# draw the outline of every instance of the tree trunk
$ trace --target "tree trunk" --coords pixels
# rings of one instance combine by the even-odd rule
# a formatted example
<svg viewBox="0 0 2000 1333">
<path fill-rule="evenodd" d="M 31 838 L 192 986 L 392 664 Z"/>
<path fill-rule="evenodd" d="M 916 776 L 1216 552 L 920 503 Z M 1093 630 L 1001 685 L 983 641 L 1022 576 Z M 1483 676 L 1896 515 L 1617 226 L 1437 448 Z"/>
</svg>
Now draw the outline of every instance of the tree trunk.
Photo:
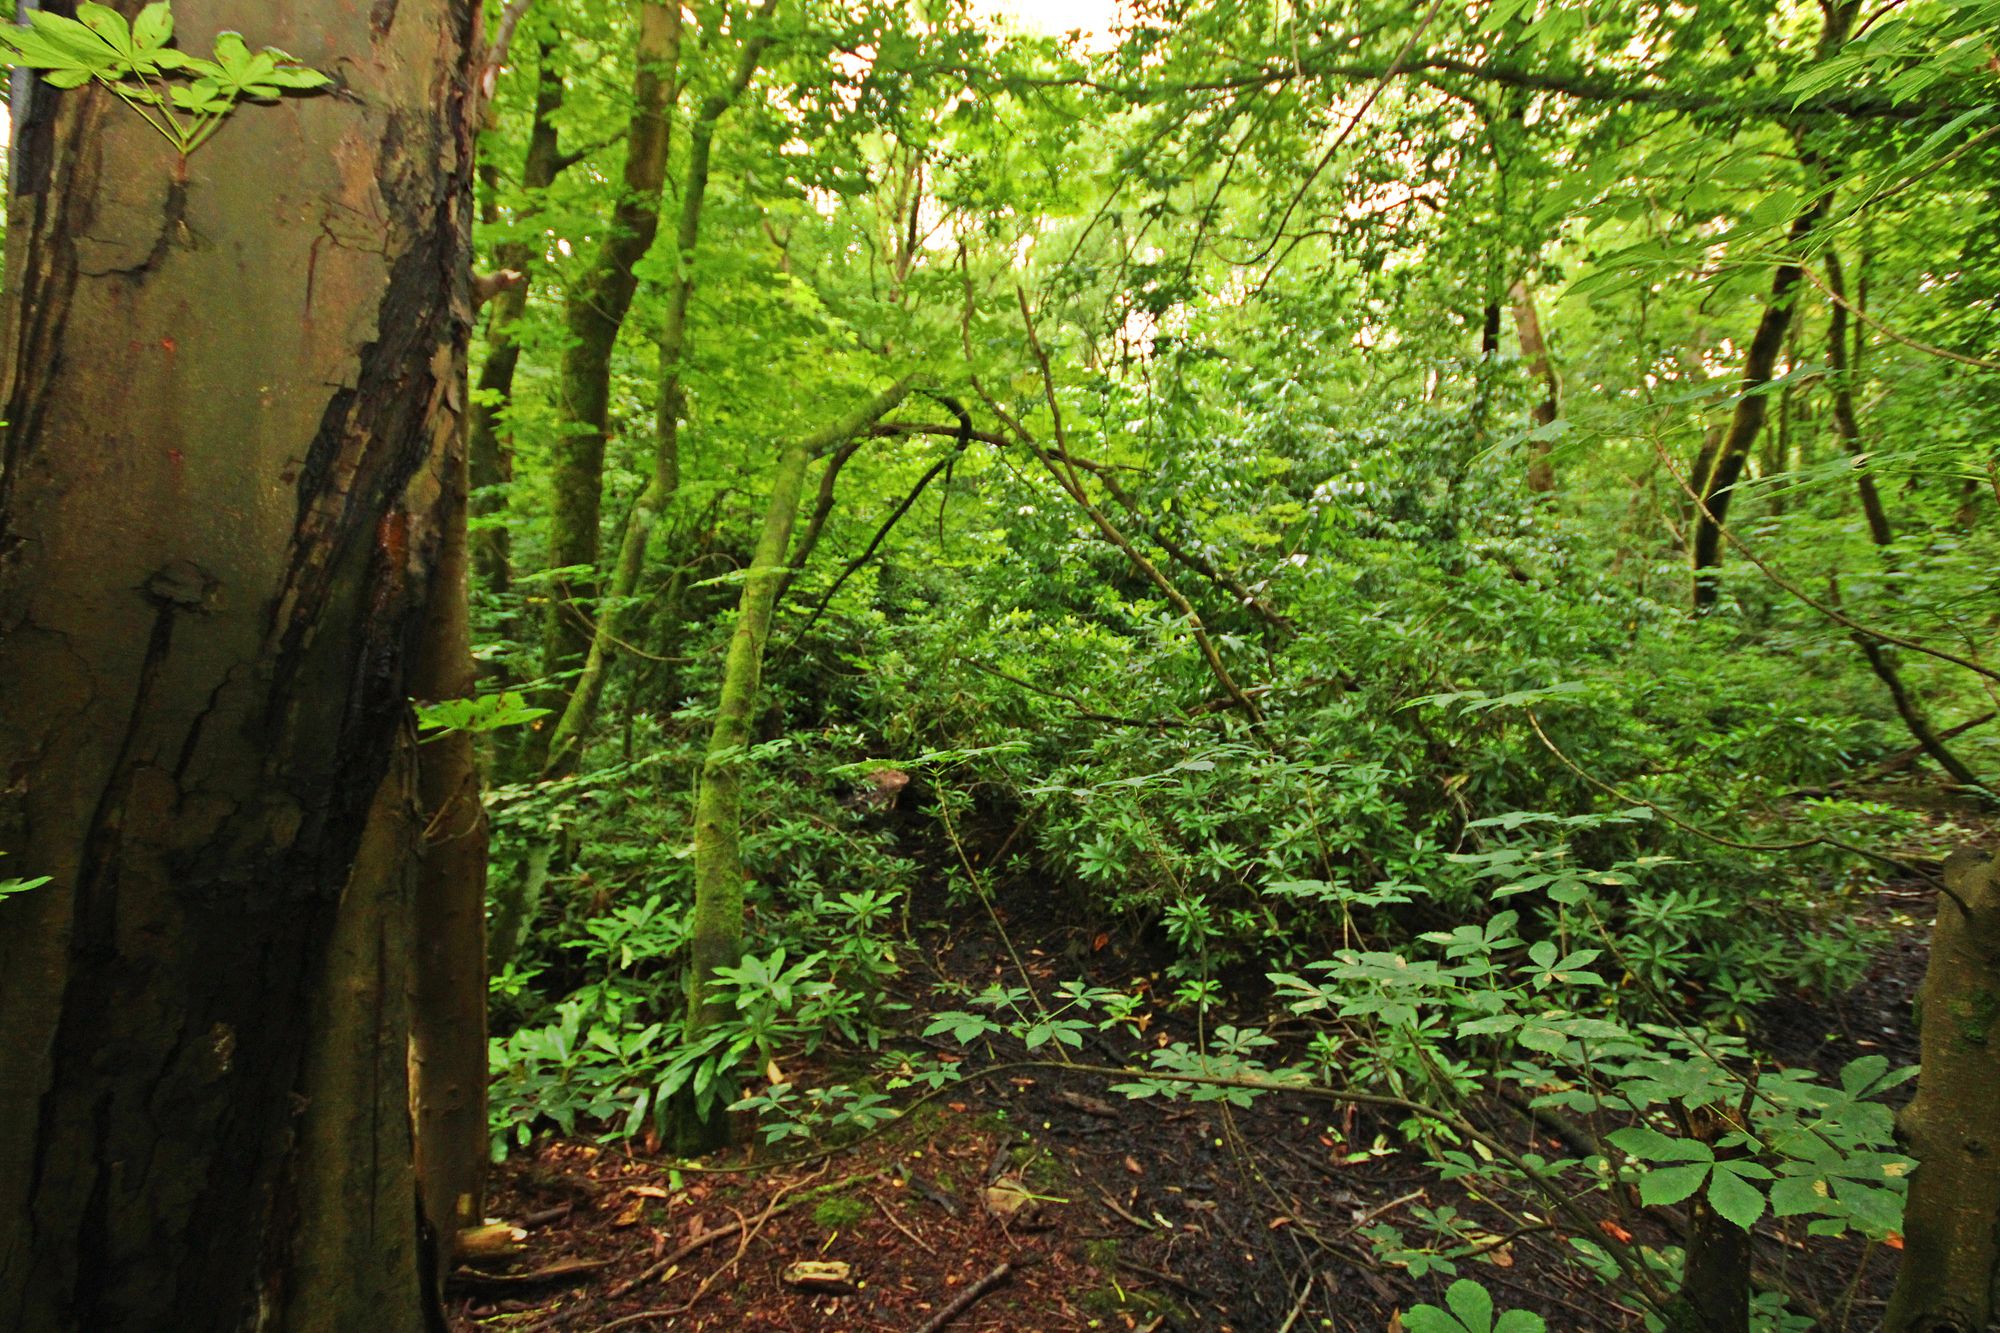
<svg viewBox="0 0 2000 1333">
<path fill-rule="evenodd" d="M 611 355 L 638 284 L 634 268 L 654 243 L 669 146 L 669 110 L 676 95 L 683 22 L 680 4 L 644 3 L 640 8 L 633 90 L 634 109 L 628 132 L 622 189 L 603 240 L 587 269 L 572 282 L 565 315 L 570 341 L 564 353 L 561 377 L 562 434 L 554 450 L 550 559 L 552 567 L 595 570 L 599 553 L 603 465 L 607 438 Z M 552 593 L 544 628 L 544 670 L 551 675 L 581 666 L 591 639 L 589 623 L 574 601 L 594 588 L 595 573 L 565 579 L 565 587 Z M 559 693 L 551 706 L 563 707 Z"/>
<path fill-rule="evenodd" d="M 410 1057 L 418 1177 L 424 1214 L 439 1231 L 435 1253 L 441 1282 L 458 1232 L 483 1220 L 483 1178 L 489 1153 L 486 1113 L 487 1066 L 485 921 L 488 830 L 473 737 L 453 730 L 427 739 L 417 752 L 418 793 L 423 824 L 415 907 L 416 948 Z M 447 467 L 440 507 L 444 531 L 413 688 L 414 697 L 426 702 L 469 698 L 477 692 L 477 673 L 471 652 L 466 452 L 456 447 Z"/>
<path fill-rule="evenodd" d="M 1516 281 L 1509 293 L 1521 351 L 1530 372 L 1544 385 L 1545 393 L 1532 409 L 1531 415 L 1538 428 L 1550 426 L 1558 419 L 1560 408 L 1560 381 L 1550 356 L 1532 294 L 1524 281 Z M 1551 440 L 1531 441 L 1527 486 L 1532 493 L 1547 494 L 1555 490 Z"/>
<path fill-rule="evenodd" d="M 49 111 L 24 133 L 10 215 L 0 417 L 0 846 L 10 871 L 54 881 L 0 906 L 0 1327 L 34 1330 L 422 1329 L 427 1325 L 408 1105 L 408 770 L 391 762 L 407 725 L 407 661 L 438 547 L 440 475 L 465 393 L 471 128 L 464 117 L 474 10 L 466 0 L 332 8 L 266 0 L 181 0 L 176 14 L 185 47 L 205 50 L 217 29 L 239 29 L 342 78 L 342 93 L 241 108 L 186 165 L 131 110 L 97 89 L 45 94 Z"/>
<path fill-rule="evenodd" d="M 740 780 L 778 588 L 783 576 L 808 464 L 814 456 L 855 436 L 900 404 L 914 385 L 908 378 L 880 395 L 855 415 L 809 439 L 787 446 L 779 458 L 763 528 L 743 587 L 737 621 L 727 653 L 716 716 L 701 775 L 694 817 L 695 905 L 687 985 L 689 1034 L 693 1035 L 726 1016 L 713 999 L 709 981 L 716 967 L 734 965 L 741 957 L 743 934 L 743 870 L 741 858 Z M 684 1147 L 714 1146 L 725 1126 L 721 1115 L 700 1120 L 701 1136 Z"/>
<path fill-rule="evenodd" d="M 1744 372 L 1732 420 L 1708 466 L 1698 469 L 1691 483 L 1701 498 L 1692 519 L 1693 606 L 1698 615 L 1713 605 L 1719 588 L 1715 570 L 1721 563 L 1721 538 L 1731 495 L 1768 412 L 1766 387 L 1771 381 L 1778 355 L 1786 339 L 1796 303 L 1793 292 L 1804 273 L 1796 259 L 1831 206 L 1834 188 L 1829 180 L 1817 183 L 1814 201 L 1794 218 L 1788 231 L 1787 258 L 1774 272 L 1770 295 L 1746 355 Z M 1816 60 L 1827 61 L 1843 47 L 1859 7 L 1859 0 L 1826 0 L 1822 5 L 1823 25 L 1816 49 Z M 1822 167 L 1819 156 L 1800 138 L 1800 158 L 1810 176 Z"/>
<path fill-rule="evenodd" d="M 528 303 L 528 282 L 501 290 L 490 303 L 487 327 L 487 356 L 481 367 L 471 412 L 470 477 L 474 518 L 489 519 L 504 514 L 506 506 L 496 490 L 512 479 L 511 455 L 501 432 L 501 417 L 510 404 L 512 388 L 521 352 L 513 332 Z M 537 92 L 520 186 L 530 200 L 551 186 L 564 165 L 554 120 L 563 103 L 564 86 L 551 41 L 540 41 Z M 502 522 L 483 525 L 473 539 L 474 567 L 482 585 L 490 591 L 505 592 L 511 581 L 511 551 L 508 530 Z M 495 268 L 530 275 L 535 267 L 536 247 L 513 240 L 495 248 Z"/>
<path fill-rule="evenodd" d="M 1721 533 L 1733 491 L 1768 413 L 1768 387 L 1789 327 L 1802 267 L 1787 261 L 1776 268 L 1768 301 L 1746 354 L 1739 394 L 1730 422 L 1706 466 L 1690 480 L 1701 499 L 1692 517 L 1693 603 L 1698 612 L 1713 606 L 1718 588 L 1715 569 L 1721 562 Z M 1814 203 L 1795 219 L 1789 231 L 1788 249 L 1796 255 L 1830 205 L 1831 191 L 1822 191 Z"/>
<path fill-rule="evenodd" d="M 1671 1333 L 1750 1333 L 1751 1235 L 1718 1215 L 1704 1197 L 1691 1200 L 1681 1286 L 1668 1311 L 1667 1326 Z"/>
<path fill-rule="evenodd" d="M 1905 1208 L 1903 1265 L 1884 1322 L 1885 1333 L 1983 1333 L 1992 1326 L 2000 1282 L 2000 1080 L 2000 1048 L 1993 1031 L 2000 1008 L 2000 865 L 1983 853 L 1967 850 L 1953 854 L 1945 866 L 1944 883 L 1951 893 L 1940 896 L 1929 964 L 1918 998 L 1922 1071 L 1915 1096 L 1897 1117 L 1898 1134 L 1917 1163 Z"/>
<path fill-rule="evenodd" d="M 1829 365 L 1833 399 L 1833 419 L 1842 443 L 1855 459 L 1857 491 L 1873 542 L 1879 547 L 1889 547 L 1893 541 L 1893 531 L 1871 472 L 1867 468 L 1853 396 L 1855 373 L 1848 354 L 1848 314 L 1843 269 L 1837 253 L 1829 249 L 1825 257 L 1829 286 L 1833 296 L 1828 343 Z"/>
<path fill-rule="evenodd" d="M 550 737 L 542 776 L 556 779 L 574 774 L 595 720 L 612 654 L 627 632 L 626 611 L 643 571 L 646 551 L 658 519 L 672 501 L 680 483 L 679 424 L 687 403 L 683 379 L 689 305 L 694 285 L 692 268 L 698 243 L 715 129 L 753 78 L 770 38 L 756 35 L 746 42 L 734 80 L 727 90 L 705 100 L 690 131 L 687 171 L 675 240 L 678 278 L 671 288 L 659 347 L 660 377 L 652 471 L 627 521 L 607 598 L 599 608 L 582 671 Z"/>
</svg>

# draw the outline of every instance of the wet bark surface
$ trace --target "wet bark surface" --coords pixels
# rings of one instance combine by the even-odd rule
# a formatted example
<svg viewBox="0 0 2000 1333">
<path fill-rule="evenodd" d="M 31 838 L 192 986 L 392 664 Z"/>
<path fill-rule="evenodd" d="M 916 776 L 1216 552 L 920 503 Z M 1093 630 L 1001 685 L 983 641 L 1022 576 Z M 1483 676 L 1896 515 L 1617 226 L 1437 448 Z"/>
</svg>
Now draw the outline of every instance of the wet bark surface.
<svg viewBox="0 0 2000 1333">
<path fill-rule="evenodd" d="M 12 1328 L 237 1328 L 260 1303 L 276 1327 L 336 1326 L 355 1290 L 334 1296 L 298 1253 L 346 1243 L 302 1230 L 316 1194 L 341 1201 L 318 1214 L 376 1238 L 393 1303 L 373 1307 L 374 1328 L 416 1327 L 415 1232 L 406 1124 L 381 1123 L 403 1088 L 401 1021 L 386 999 L 336 1080 L 314 1031 L 342 986 L 389 996 L 407 931 L 396 894 L 378 879 L 353 889 L 358 855 L 407 715 L 406 665 L 437 545 L 438 468 L 464 402 L 469 136 L 461 112 L 473 16 L 467 0 L 422 0 L 357 12 L 247 0 L 192 0 L 176 7 L 183 44 L 203 47 L 224 27 L 286 49 L 337 79 L 328 94 L 243 109 L 187 164 L 114 99 L 89 90 L 63 94 L 26 150 L 47 162 L 12 202 L 0 497 L 0 841 L 10 872 L 54 878 L 0 911 L 0 1323 Z M 300 1145 L 328 1133 L 370 1151 L 334 1163 L 307 1157 Z M 343 960 L 366 977 L 329 970 L 334 940 L 374 942 Z"/>
</svg>

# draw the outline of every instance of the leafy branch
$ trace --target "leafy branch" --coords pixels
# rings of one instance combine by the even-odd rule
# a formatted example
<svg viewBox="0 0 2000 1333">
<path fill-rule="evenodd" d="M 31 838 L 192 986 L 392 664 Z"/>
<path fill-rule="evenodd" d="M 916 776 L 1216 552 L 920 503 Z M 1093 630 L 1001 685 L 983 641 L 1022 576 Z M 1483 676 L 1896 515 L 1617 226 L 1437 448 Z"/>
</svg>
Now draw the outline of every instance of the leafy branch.
<svg viewBox="0 0 2000 1333">
<path fill-rule="evenodd" d="M 41 10 L 31 11 L 27 27 L 0 27 L 0 63 L 36 69 L 51 88 L 71 89 L 95 82 L 110 90 L 174 145 L 183 161 L 214 134 L 241 101 L 274 102 L 286 94 L 311 92 L 330 85 L 330 78 L 275 47 L 253 52 L 240 32 L 218 32 L 210 60 L 172 48 L 174 20 L 167 0 L 154 0 L 130 22 L 106 5 L 83 0 L 73 18 Z"/>
</svg>

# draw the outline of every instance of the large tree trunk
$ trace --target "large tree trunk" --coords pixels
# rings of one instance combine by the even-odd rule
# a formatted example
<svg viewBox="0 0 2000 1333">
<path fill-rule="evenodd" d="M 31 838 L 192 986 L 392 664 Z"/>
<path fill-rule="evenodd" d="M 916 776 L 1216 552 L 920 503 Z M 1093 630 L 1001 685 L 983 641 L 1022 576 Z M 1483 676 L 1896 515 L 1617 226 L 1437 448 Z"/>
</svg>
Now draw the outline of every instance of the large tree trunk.
<svg viewBox="0 0 2000 1333">
<path fill-rule="evenodd" d="M 1969 849 L 1954 854 L 1947 862 L 1929 963 L 1918 999 L 1922 1069 L 1915 1097 L 1897 1117 L 1898 1132 L 1917 1163 L 1905 1209 L 1903 1265 L 1883 1324 L 1887 1333 L 1983 1333 L 1992 1326 L 2000 1284 L 2000 1120 L 2000 1044 L 1993 1039 L 1996 1016 L 2000 1016 L 2000 862 Z"/>
<path fill-rule="evenodd" d="M 205 50 L 217 29 L 236 28 L 340 76 L 341 93 L 242 108 L 179 173 L 171 149 L 127 108 L 97 90 L 50 94 L 50 113 L 24 132 L 10 217 L 4 365 L 0 367 L 0 845 L 10 872 L 54 879 L 0 907 L 0 1327 L 28 1330 L 423 1329 L 426 1319 L 407 1089 L 408 769 L 391 763 L 407 724 L 406 661 L 440 539 L 435 500 L 465 392 L 470 136 L 463 112 L 474 16 L 469 0 L 328 7 L 270 0 L 182 0 L 176 12 L 185 46 Z"/>
<path fill-rule="evenodd" d="M 550 544 L 551 567 L 589 569 L 592 574 L 567 579 L 551 600 L 544 626 L 544 670 L 551 675 L 581 666 L 591 639 L 589 622 L 574 602 L 594 589 L 600 537 L 603 462 L 607 440 L 611 356 L 638 284 L 634 267 L 654 243 L 669 146 L 669 110 L 676 95 L 683 22 L 681 5 L 649 3 L 640 5 L 631 119 L 620 195 L 603 240 L 585 271 L 572 282 L 565 312 L 570 341 L 564 353 L 561 377 L 563 431 L 555 449 Z M 564 697 L 553 694 L 550 706 L 561 709 Z"/>
</svg>

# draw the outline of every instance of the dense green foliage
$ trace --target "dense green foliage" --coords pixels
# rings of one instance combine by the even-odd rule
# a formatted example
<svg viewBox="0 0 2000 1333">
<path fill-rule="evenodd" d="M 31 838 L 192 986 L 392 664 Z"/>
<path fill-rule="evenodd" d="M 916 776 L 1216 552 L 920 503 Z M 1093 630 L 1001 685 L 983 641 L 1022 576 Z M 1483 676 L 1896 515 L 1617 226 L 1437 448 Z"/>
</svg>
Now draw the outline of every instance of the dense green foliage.
<svg viewBox="0 0 2000 1333">
<path fill-rule="evenodd" d="M 894 988 L 915 913 L 1034 898 L 1168 959 L 1160 1000 L 1203 1018 L 1213 1049 L 1162 1048 L 1158 1094 L 1188 1073 L 1356 1087 L 1443 1109 L 1503 1082 L 1578 1113 L 1618 1107 L 1625 1163 L 1474 1160 L 1462 1133 L 1428 1139 L 1447 1173 L 1503 1172 L 1525 1198 L 1637 1177 L 1647 1205 L 1704 1195 L 1739 1227 L 1771 1211 L 1880 1235 L 1896 1229 L 1901 1170 L 1877 1095 L 1898 1075 L 1862 1062 L 1832 1084 L 1755 1067 L 1741 1034 L 1774 996 L 1845 986 L 1869 957 L 1855 904 L 1955 834 L 1870 776 L 1921 740 L 1971 802 L 2000 780 L 1993 702 L 2000 489 L 2000 94 L 1993 3 L 1537 6 L 1138 4 L 1118 29 L 1072 45 L 942 6 L 696 5 L 679 51 L 661 226 L 612 356 L 597 567 L 554 568 L 550 515 L 564 503 L 566 304 L 606 235 L 630 134 L 634 6 L 567 0 L 527 11 L 485 135 L 484 248 L 530 272 L 509 393 L 484 390 L 506 452 L 478 528 L 507 538 L 474 595 L 494 708 L 486 738 L 495 824 L 496 1135 L 670 1128 L 676 1092 L 703 1114 L 744 1096 L 772 1139 L 879 1121 L 893 1092 L 854 1055 L 913 1027 Z M 910 374 L 924 383 L 885 423 L 814 459 L 745 746 L 711 746 L 724 662 L 780 452 Z M 740 777 L 746 952 L 715 978 L 734 1017 L 682 1040 L 699 774 L 718 761 Z M 1079 985 L 1063 996 L 1004 987 L 913 1023 L 976 1049 L 1011 1033 L 1045 1054 L 1130 1015 L 1133 995 Z M 551 606 L 615 628 L 604 697 L 573 773 L 544 769 L 540 751 L 578 667 L 539 639 Z M 695 245 L 671 240 L 701 107 L 722 93 Z M 1677 1251 L 1631 1261 L 1581 1241 L 1579 1259 L 1648 1300 L 1674 1288 Z M 629 599 L 601 598 L 627 518 L 666 495 Z M 1445 1217 L 1430 1238 L 1372 1235 L 1415 1272 L 1469 1248 Z M 1491 1312 L 1464 1284 L 1408 1328 L 1470 1328 Z M 781 1075 L 833 1043 L 851 1082 L 806 1092 Z M 1697 614 L 1690 560 L 1712 515 L 1719 533 L 1713 604 Z M 538 122 L 566 154 L 549 184 L 523 178 Z M 883 768 L 911 776 L 889 815 L 866 781 Z M 950 1074 L 896 1055 L 904 1085 Z"/>
</svg>

